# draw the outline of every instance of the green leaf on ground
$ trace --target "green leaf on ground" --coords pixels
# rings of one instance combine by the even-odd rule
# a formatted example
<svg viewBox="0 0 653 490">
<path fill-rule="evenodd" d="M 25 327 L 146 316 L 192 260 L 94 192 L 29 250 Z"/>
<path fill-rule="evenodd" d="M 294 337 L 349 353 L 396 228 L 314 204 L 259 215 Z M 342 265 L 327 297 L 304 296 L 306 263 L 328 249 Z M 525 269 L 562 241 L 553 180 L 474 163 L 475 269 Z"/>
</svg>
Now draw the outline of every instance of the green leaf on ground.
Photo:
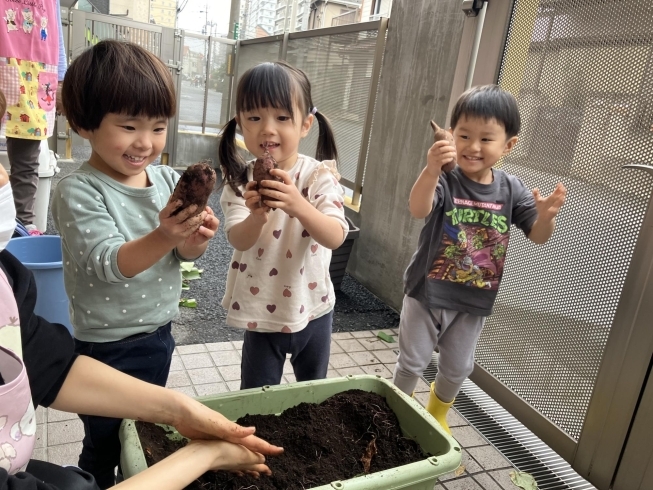
<svg viewBox="0 0 653 490">
<path fill-rule="evenodd" d="M 192 280 L 199 279 L 201 278 L 201 274 L 197 270 L 193 270 L 187 271 L 183 270 L 185 271 L 182 271 L 182 275 L 183 279 L 188 280 Z"/>
<path fill-rule="evenodd" d="M 179 302 L 179 305 L 185 307 L 192 308 L 196 308 L 197 306 L 197 301 L 194 299 L 186 299 L 182 298 Z"/>
<path fill-rule="evenodd" d="M 526 472 L 510 471 L 510 477 L 512 481 L 516 486 L 525 490 L 537 490 L 538 488 L 537 484 L 533 476 Z"/>
<path fill-rule="evenodd" d="M 184 271 L 190 271 L 192 270 L 194 266 L 194 262 L 181 262 L 180 265 L 181 270 Z"/>
<path fill-rule="evenodd" d="M 182 282 L 181 290 L 183 291 L 187 291 L 190 290 L 190 285 L 187 283 Z"/>
<path fill-rule="evenodd" d="M 396 342 L 393 336 L 387 334 L 383 332 L 379 332 L 377 335 L 378 338 L 388 343 L 392 343 Z"/>
</svg>

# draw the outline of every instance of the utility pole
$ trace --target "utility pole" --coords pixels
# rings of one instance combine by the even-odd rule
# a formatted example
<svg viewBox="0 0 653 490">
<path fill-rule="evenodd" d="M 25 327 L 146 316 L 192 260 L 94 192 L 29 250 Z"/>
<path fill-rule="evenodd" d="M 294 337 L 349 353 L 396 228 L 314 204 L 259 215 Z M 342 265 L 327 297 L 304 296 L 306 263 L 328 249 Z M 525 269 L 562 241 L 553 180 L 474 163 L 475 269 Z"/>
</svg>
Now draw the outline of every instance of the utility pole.
<svg viewBox="0 0 653 490">
<path fill-rule="evenodd" d="M 240 12 L 241 0 L 231 0 L 231 4 L 229 26 L 228 37 L 231 39 L 235 39 L 235 28 L 239 21 Z M 237 26 L 239 27 L 238 31 L 240 34 L 242 26 Z"/>
<path fill-rule="evenodd" d="M 203 30 L 203 34 L 208 35 L 208 0 L 205 5 L 205 9 L 204 14 L 205 12 L 205 22 Z"/>
<path fill-rule="evenodd" d="M 292 4 L 290 20 L 289 32 L 291 33 L 295 32 L 296 28 L 296 20 L 297 12 L 298 0 L 292 0 Z"/>
<path fill-rule="evenodd" d="M 229 109 L 230 109 L 232 87 L 235 82 L 233 74 L 235 69 L 235 58 L 233 48 L 231 48 L 231 52 L 227 55 L 227 64 L 229 68 L 227 75 L 230 81 L 228 90 L 223 91 L 221 105 L 221 121 L 226 123 L 230 117 Z M 236 39 L 242 36 L 243 28 L 239 23 L 241 4 L 241 0 L 231 0 L 231 5 L 228 32 L 228 39 Z M 242 0 L 246 2 L 249 0 Z"/>
</svg>

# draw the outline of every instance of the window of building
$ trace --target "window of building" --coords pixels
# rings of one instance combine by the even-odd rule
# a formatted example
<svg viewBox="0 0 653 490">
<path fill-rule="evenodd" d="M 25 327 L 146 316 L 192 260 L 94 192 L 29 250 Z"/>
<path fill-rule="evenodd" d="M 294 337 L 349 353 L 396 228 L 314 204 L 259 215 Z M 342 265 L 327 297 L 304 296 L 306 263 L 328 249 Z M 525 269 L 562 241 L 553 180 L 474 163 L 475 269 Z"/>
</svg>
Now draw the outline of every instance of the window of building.
<svg viewBox="0 0 653 490">
<path fill-rule="evenodd" d="M 383 2 L 383 0 L 372 0 L 371 10 L 370 14 L 373 15 L 379 14 L 381 11 L 381 5 Z"/>
</svg>

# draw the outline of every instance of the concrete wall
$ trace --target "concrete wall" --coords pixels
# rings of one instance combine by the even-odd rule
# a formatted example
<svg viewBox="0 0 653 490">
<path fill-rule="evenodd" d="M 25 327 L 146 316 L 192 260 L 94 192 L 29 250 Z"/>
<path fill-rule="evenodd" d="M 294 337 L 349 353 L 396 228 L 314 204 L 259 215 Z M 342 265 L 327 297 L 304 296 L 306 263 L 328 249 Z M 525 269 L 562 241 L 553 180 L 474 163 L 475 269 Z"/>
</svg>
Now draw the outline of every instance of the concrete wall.
<svg viewBox="0 0 653 490">
<path fill-rule="evenodd" d="M 185 167 L 204 159 L 211 159 L 216 169 L 218 165 L 218 147 L 220 140 L 220 136 L 213 134 L 205 134 L 183 131 L 178 132 L 177 151 L 177 158 L 174 164 L 175 167 Z M 245 149 L 243 144 L 238 149 L 242 159 L 249 160 L 255 157 Z"/>
<path fill-rule="evenodd" d="M 415 249 L 423 221 L 411 219 L 408 209 L 408 199 L 411 187 L 426 162 L 426 153 L 432 142 L 432 132 L 429 125 L 430 118 L 441 124 L 445 122 L 457 62 L 465 17 L 459 0 L 393 0 L 388 36 L 367 166 L 360 215 L 354 222 L 360 226 L 361 233 L 349 262 L 348 271 L 375 294 L 395 308 L 400 309 L 403 296 L 403 273 Z"/>
<path fill-rule="evenodd" d="M 177 157 L 174 162 L 174 167 L 185 167 L 201 160 L 210 158 L 217 165 L 217 160 L 219 139 L 217 135 L 205 134 L 179 131 L 177 143 Z"/>
</svg>

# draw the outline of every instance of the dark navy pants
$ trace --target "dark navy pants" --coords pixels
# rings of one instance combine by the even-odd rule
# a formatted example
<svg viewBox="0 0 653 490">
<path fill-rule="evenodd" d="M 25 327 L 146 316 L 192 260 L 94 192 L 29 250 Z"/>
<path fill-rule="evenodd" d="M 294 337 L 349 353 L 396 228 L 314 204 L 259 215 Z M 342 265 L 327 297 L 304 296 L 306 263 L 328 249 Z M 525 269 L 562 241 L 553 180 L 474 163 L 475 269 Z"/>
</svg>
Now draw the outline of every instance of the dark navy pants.
<svg viewBox="0 0 653 490">
<path fill-rule="evenodd" d="M 293 333 L 264 333 L 247 330 L 245 334 L 242 352 L 241 375 L 241 389 L 261 387 L 267 385 L 279 385 L 281 380 L 286 354 L 292 354 L 290 359 L 297 381 L 305 381 L 325 378 L 328 368 L 333 317 L 333 310 L 331 312 L 309 322 L 303 330 Z"/>
<path fill-rule="evenodd" d="M 92 475 L 74 467 L 63 467 L 55 464 L 37 460 L 30 460 L 26 469 L 26 472 L 41 481 L 65 490 L 100 490 Z"/>
<path fill-rule="evenodd" d="M 91 357 L 120 371 L 146 382 L 165 387 L 168 376 L 175 344 L 171 332 L 171 324 L 169 323 L 151 333 L 135 335 L 115 342 L 95 343 L 75 340 L 77 353 Z M 119 428 L 122 419 L 80 415 L 85 431 L 83 446 L 78 465 L 83 470 L 93 475 L 100 488 L 105 489 L 115 485 L 115 469 L 119 462 L 120 453 Z"/>
</svg>

